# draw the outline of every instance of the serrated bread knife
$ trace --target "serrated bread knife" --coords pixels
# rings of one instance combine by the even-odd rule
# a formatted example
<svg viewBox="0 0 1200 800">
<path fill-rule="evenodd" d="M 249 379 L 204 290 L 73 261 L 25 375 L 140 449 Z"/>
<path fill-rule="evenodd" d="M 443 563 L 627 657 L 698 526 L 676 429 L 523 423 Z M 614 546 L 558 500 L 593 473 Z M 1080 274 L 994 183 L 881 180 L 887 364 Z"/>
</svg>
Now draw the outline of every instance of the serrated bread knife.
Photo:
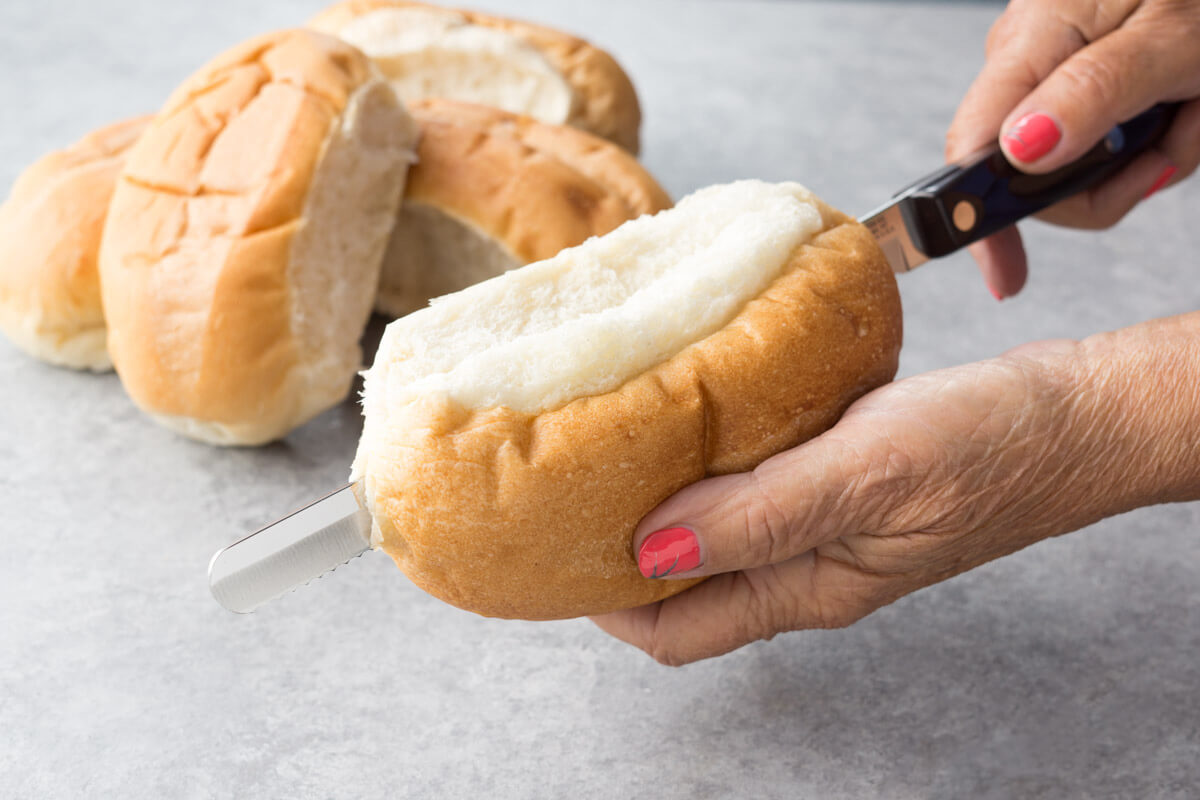
<svg viewBox="0 0 1200 800">
<path fill-rule="evenodd" d="M 1160 105 L 1112 129 L 1102 142 L 1077 161 L 1047 175 L 1028 175 L 1013 168 L 995 145 L 957 164 L 948 165 L 911 184 L 862 220 L 876 238 L 896 273 L 908 272 L 927 261 L 947 255 L 1108 178 L 1161 138 L 1177 110 L 1177 104 Z M 232 612 L 247 613 L 264 603 L 314 579 L 371 549 L 372 521 L 358 484 L 351 484 L 216 552 L 209 566 L 210 587 L 217 601 Z"/>
<path fill-rule="evenodd" d="M 210 588 L 217 601 L 228 610 L 239 613 L 248 613 L 264 603 L 315 579 L 371 549 L 372 519 L 364 504 L 358 484 L 350 484 L 218 551 L 211 560 L 209 568 Z"/>
</svg>

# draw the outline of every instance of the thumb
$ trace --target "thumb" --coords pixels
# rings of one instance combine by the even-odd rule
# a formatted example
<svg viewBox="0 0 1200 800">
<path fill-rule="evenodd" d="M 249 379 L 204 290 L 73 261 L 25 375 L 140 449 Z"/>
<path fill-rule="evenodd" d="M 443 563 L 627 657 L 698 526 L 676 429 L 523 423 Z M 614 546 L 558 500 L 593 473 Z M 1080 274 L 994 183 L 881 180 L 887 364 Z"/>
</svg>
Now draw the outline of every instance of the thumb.
<svg viewBox="0 0 1200 800">
<path fill-rule="evenodd" d="M 862 450 L 841 445 L 830 432 L 770 459 L 751 472 L 706 479 L 681 490 L 647 515 L 635 530 L 634 547 L 641 573 L 648 578 L 691 578 L 779 563 L 848 533 L 858 532 L 866 522 L 857 496 L 868 472 L 856 454 Z"/>
<path fill-rule="evenodd" d="M 1187 35 L 1187 31 L 1151 30 L 1131 19 L 1127 24 L 1079 50 L 1059 65 L 1009 113 L 1001 127 L 1000 143 L 1008 159 L 1030 174 L 1050 172 L 1081 157 L 1119 123 L 1130 119 L 1161 100 L 1182 99 L 1190 95 L 1200 61 L 1196 57 L 1194 43 L 1172 41 L 1176 36 Z"/>
</svg>

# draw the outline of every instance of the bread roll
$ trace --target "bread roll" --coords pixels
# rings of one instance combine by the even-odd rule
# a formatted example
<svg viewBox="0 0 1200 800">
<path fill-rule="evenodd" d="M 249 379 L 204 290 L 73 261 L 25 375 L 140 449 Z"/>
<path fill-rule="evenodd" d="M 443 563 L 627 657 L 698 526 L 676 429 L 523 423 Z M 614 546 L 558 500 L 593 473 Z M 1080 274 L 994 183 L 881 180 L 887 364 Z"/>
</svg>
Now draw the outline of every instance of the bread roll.
<svg viewBox="0 0 1200 800">
<path fill-rule="evenodd" d="M 10 197 L 0 209 L 0 328 L 15 344 L 30 355 L 56 365 L 98 371 L 110 369 L 97 265 L 101 233 L 115 183 L 127 152 L 151 119 L 143 116 L 100 128 L 66 149 L 50 153 L 33 164 L 15 181 Z"/>
<path fill-rule="evenodd" d="M 349 0 L 328 8 L 309 23 L 314 28 L 339 36 L 373 57 L 407 103 L 423 97 L 446 97 L 487 105 L 526 115 L 547 123 L 573 125 L 615 142 L 636 155 L 641 117 L 636 91 L 627 75 L 609 54 L 576 37 L 549 28 L 494 16 L 404 0 Z"/>
<path fill-rule="evenodd" d="M 437 99 L 417 101 L 409 107 L 421 129 L 417 164 L 410 170 L 404 202 L 385 258 L 376 308 L 396 317 L 425 306 L 431 298 L 456 291 L 526 263 L 550 257 L 595 235 L 606 233 L 629 219 L 670 207 L 670 198 L 640 164 L 622 148 L 575 128 L 547 124 L 489 107 Z"/>
<path fill-rule="evenodd" d="M 346 397 L 361 358 L 358 342 L 373 303 L 382 255 L 395 216 L 415 138 L 415 124 L 367 57 L 338 39 L 305 29 L 265 35 L 228 51 L 183 83 L 130 153 L 112 199 L 100 255 L 102 292 L 113 362 L 132 400 L 162 423 L 186 435 L 215 444 L 258 444 L 275 439 Z"/>
<path fill-rule="evenodd" d="M 748 181 L 698 191 L 671 210 L 627 222 L 612 233 L 447 297 L 388 326 L 364 388 L 365 426 L 353 470 L 374 519 L 374 539 L 418 586 L 454 605 L 489 616 L 547 619 L 601 613 L 656 601 L 687 588 L 692 582 L 644 580 L 630 547 L 637 521 L 672 493 L 705 476 L 742 471 L 827 429 L 853 400 L 894 376 L 901 339 L 901 307 L 892 272 L 869 231 L 796 185 Z"/>
</svg>

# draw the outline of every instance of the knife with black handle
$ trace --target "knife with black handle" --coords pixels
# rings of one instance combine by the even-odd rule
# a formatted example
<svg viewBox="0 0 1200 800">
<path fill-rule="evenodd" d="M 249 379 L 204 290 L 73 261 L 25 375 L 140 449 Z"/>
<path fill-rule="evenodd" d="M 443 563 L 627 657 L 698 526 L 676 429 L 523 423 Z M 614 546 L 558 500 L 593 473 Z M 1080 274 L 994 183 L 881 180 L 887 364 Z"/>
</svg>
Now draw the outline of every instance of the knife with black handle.
<svg viewBox="0 0 1200 800">
<path fill-rule="evenodd" d="M 995 146 L 960 163 L 946 166 L 902 190 L 887 205 L 863 219 L 881 245 L 895 272 L 906 272 L 931 259 L 947 255 L 1108 178 L 1157 141 L 1167 129 L 1178 106 L 1162 104 L 1114 128 L 1103 141 L 1078 161 L 1047 175 L 1025 175 L 1010 165 Z M 213 557 L 209 570 L 211 590 L 220 604 L 232 611 L 244 613 L 332 570 L 372 548 L 372 522 L 359 485 L 353 483 L 224 548 Z"/>
<path fill-rule="evenodd" d="M 955 164 L 946 165 L 901 190 L 889 202 L 861 220 L 876 237 L 896 273 L 907 272 L 929 260 L 948 255 L 1107 179 L 1160 140 L 1172 122 L 1180 104 L 1161 104 L 1113 128 L 1100 143 L 1076 161 L 1050 173 L 1039 175 L 1023 173 L 1010 164 L 995 144 Z"/>
</svg>

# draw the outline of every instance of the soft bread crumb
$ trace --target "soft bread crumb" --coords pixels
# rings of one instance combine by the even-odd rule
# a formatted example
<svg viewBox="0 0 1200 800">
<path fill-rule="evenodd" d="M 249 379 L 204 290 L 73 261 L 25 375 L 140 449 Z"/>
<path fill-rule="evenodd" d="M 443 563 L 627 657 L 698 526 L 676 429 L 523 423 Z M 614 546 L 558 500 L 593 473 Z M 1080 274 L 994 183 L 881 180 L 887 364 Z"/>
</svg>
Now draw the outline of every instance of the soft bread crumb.
<svg viewBox="0 0 1200 800">
<path fill-rule="evenodd" d="M 409 174 L 405 199 L 392 234 L 381 276 L 377 309 L 397 317 L 423 307 L 431 298 L 454 292 L 519 266 L 551 257 L 590 238 L 610 232 L 629 219 L 669 207 L 672 202 L 650 174 L 619 146 L 577 128 L 546 124 L 498 109 L 441 98 L 418 101 L 409 108 L 421 127 L 417 162 Z"/>
<path fill-rule="evenodd" d="M 501 243 L 468 221 L 457 217 L 448 211 L 416 201 L 405 201 L 396 221 L 384 260 L 376 309 L 393 317 L 399 317 L 424 307 L 429 299 L 472 285 L 519 266 L 524 263 Z"/>
<path fill-rule="evenodd" d="M 827 430 L 856 399 L 894 376 L 902 334 L 900 302 L 893 273 L 870 231 L 796 186 L 747 183 L 707 190 L 685 201 L 679 209 L 634 223 L 559 257 L 515 271 L 449 298 L 390 327 L 366 385 L 366 420 L 353 473 L 374 521 L 373 538 L 417 586 L 460 608 L 491 616 L 548 619 L 595 614 L 657 602 L 695 583 L 644 579 L 630 548 L 638 522 L 673 493 L 707 476 L 742 472 Z M 487 406 L 511 390 L 518 399 L 533 387 L 531 409 L 565 398 L 566 404 L 537 413 Z M 589 368 L 598 383 L 577 380 Z M 619 382 L 611 391 L 581 396 Z"/>
<path fill-rule="evenodd" d="M 823 220 L 812 195 L 800 184 L 746 181 L 700 190 L 673 209 L 631 221 L 605 236 L 433 302 L 433 306 L 390 324 L 366 383 L 366 415 L 384 415 L 423 396 L 442 396 L 470 410 L 500 407 L 531 414 L 557 408 L 577 398 L 608 392 L 725 325 L 742 308 L 777 276 L 794 249 L 820 231 Z"/>
<path fill-rule="evenodd" d="M 509 32 L 473 24 L 455 11 L 431 8 L 381 8 L 356 17 L 334 33 L 363 51 L 376 62 L 405 102 L 424 97 L 450 97 L 497 107 L 554 123 L 567 123 L 576 99 L 570 85 L 538 49 Z"/>
</svg>

